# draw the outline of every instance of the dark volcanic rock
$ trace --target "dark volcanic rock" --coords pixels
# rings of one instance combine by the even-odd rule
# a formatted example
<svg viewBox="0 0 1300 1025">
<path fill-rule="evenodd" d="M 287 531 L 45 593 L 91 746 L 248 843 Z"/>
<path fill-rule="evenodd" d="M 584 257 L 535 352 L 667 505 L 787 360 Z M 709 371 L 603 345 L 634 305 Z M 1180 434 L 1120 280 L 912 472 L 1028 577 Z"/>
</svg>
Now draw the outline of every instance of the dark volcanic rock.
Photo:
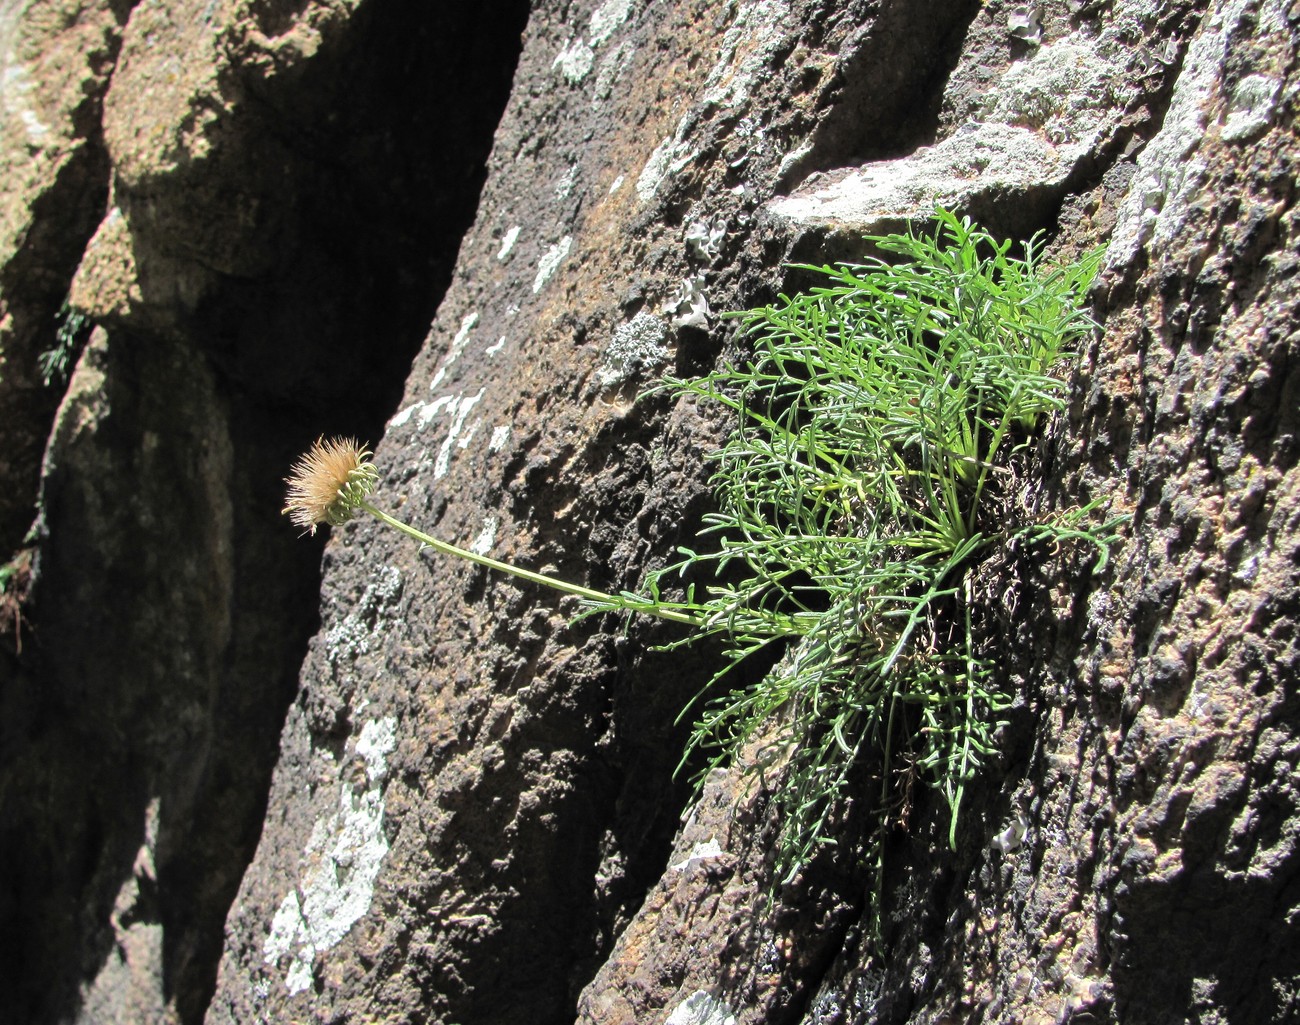
<svg viewBox="0 0 1300 1025">
<path fill-rule="evenodd" d="M 294 454 L 322 429 L 375 433 L 392 410 L 477 202 L 484 158 L 510 82 L 525 6 L 507 2 L 433 12 L 423 3 L 180 3 L 128 5 L 5 4 L 5 168 L 22 168 L 29 223 L 5 230 L 21 242 L 3 277 L 3 385 L 4 494 L 28 511 L 36 495 L 16 433 L 38 433 L 45 445 L 32 577 L 0 657 L 4 746 L 0 750 L 1 1016 L 18 1022 L 195 1022 L 203 1016 L 215 982 L 224 918 L 262 827 L 269 776 L 307 640 L 318 626 L 319 545 L 296 541 L 279 516 L 283 475 Z M 71 288 L 71 301 L 97 324 L 63 399 L 27 402 L 37 349 L 52 343 L 54 311 Z M 9 511 L 0 509 L 0 532 L 13 543 Z"/>
<path fill-rule="evenodd" d="M 22 1020 L 654 1025 L 1024 1022 L 1290 1022 L 1300 1010 L 1297 937 L 1297 422 L 1296 23 L 1281 0 L 1079 2 L 1042 9 L 1002 2 L 817 0 L 585 0 L 474 4 L 228 1 L 86 8 L 62 72 L 90 98 L 59 107 L 77 174 L 22 161 L 23 113 L 7 106 L 5 168 L 32 168 L 33 188 L 6 209 L 0 396 L 29 452 L 2 466 L 15 545 L 34 489 L 34 440 L 48 435 L 37 542 L 1 609 L 25 630 L 1 652 L 4 986 Z M 709 504 L 707 455 L 728 428 L 720 411 L 641 392 L 664 373 L 695 374 L 740 351 L 727 311 L 755 305 L 806 280 L 784 262 L 859 256 L 861 236 L 923 217 L 937 200 L 1017 237 L 1045 228 L 1060 259 L 1109 242 L 1093 310 L 1103 328 L 1074 370 L 1072 400 L 1037 454 L 1040 508 L 1066 510 L 1100 497 L 1129 523 L 1104 572 L 1076 550 L 1011 552 L 988 567 L 1004 597 L 996 658 L 1016 699 L 993 772 L 968 790 L 954 853 L 939 802 L 922 792 L 886 846 L 883 943 L 872 944 L 865 806 L 845 809 L 841 841 L 783 888 L 771 881 L 772 808 L 751 756 L 711 776 L 698 802 L 674 774 L 685 735 L 678 712 L 719 665 L 717 650 L 654 651 L 680 635 L 671 624 L 574 618 L 573 601 L 441 558 L 365 519 L 334 530 L 324 552 L 280 521 L 281 475 L 318 433 L 356 433 L 377 443 L 378 504 L 446 540 L 607 591 L 631 588 L 693 535 Z M 66 291 L 97 322 L 59 411 L 32 400 L 39 331 Z"/>
</svg>

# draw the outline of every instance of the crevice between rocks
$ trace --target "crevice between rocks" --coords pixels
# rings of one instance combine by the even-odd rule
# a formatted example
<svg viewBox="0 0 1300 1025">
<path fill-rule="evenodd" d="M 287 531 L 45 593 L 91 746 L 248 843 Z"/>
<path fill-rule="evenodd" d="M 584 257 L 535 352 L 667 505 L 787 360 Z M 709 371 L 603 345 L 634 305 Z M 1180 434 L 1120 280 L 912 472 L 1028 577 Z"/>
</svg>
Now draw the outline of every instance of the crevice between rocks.
<svg viewBox="0 0 1300 1025">
<path fill-rule="evenodd" d="M 118 179 L 113 196 L 131 224 L 133 256 L 153 272 L 141 282 L 145 314 L 101 324 L 83 361 L 104 379 L 87 403 L 114 397 L 118 405 L 95 429 L 53 437 L 31 614 L 33 634 L 16 666 L 5 705 L 21 704 L 0 770 L 5 806 L 5 992 L 16 1021 L 94 1021 L 132 985 L 187 1024 L 201 1022 L 214 987 L 226 915 L 259 838 L 282 725 L 318 615 L 321 544 L 299 539 L 278 514 L 291 459 L 320 433 L 353 433 L 373 443 L 395 408 L 475 212 L 488 152 L 511 85 L 529 5 L 522 0 L 440 9 L 409 1 L 363 5 L 348 26 L 296 69 L 252 83 L 212 158 L 147 182 L 147 197 Z M 280 215 L 270 236 L 233 237 L 233 250 L 251 253 L 249 265 L 202 271 L 205 291 L 186 309 L 165 286 L 187 274 L 193 217 L 209 218 L 225 183 L 261 190 L 257 198 Z M 158 945 L 156 975 L 145 978 L 131 959 L 135 939 Z M 183 581 L 207 580 L 199 597 Z"/>
<path fill-rule="evenodd" d="M 819 122 L 806 155 L 790 165 L 782 176 L 782 185 L 792 188 L 812 174 L 845 166 L 900 157 L 934 141 L 939 127 L 940 108 L 949 77 L 958 63 L 967 30 L 981 6 L 968 0 L 929 0 L 924 4 L 904 2 L 884 2 L 851 55 L 838 67 L 828 93 L 831 108 Z"/>
<path fill-rule="evenodd" d="M 3 354 L 4 373 L 0 378 L 0 401 L 6 411 L 0 433 L 4 451 L 0 458 L 0 552 L 5 559 L 18 550 L 31 525 L 38 490 L 41 456 L 60 397 L 58 382 L 42 383 L 37 356 L 55 346 L 56 318 L 83 250 L 93 233 L 108 193 L 109 163 L 100 120 L 103 98 L 111 81 L 111 72 L 95 81 L 96 67 L 115 63 L 121 35 L 105 34 L 102 51 L 87 53 L 82 102 L 67 112 L 74 135 L 62 144 L 70 151 L 48 186 L 36 193 L 29 209 L 30 219 L 23 239 L 0 275 L 0 293 L 11 322 L 5 327 L 9 342 Z M 108 4 L 120 28 L 125 22 L 133 3 Z M 26 11 L 16 11 L 10 29 L 18 37 Z M 56 45 L 61 41 L 54 34 L 44 42 Z"/>
</svg>

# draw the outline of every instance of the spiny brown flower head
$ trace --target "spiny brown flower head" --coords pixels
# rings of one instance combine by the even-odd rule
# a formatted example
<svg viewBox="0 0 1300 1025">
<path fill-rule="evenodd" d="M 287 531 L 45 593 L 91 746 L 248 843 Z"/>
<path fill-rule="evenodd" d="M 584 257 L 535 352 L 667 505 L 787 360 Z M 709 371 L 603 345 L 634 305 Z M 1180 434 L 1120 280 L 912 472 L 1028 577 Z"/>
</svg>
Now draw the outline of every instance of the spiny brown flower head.
<svg viewBox="0 0 1300 1025">
<path fill-rule="evenodd" d="M 310 451 L 298 460 L 285 482 L 288 486 L 287 503 L 281 514 L 288 514 L 295 525 L 314 535 L 317 524 L 324 523 L 336 526 L 345 524 L 378 483 L 378 473 L 368 460 L 372 453 L 354 439 L 332 439 L 326 442 L 323 437 L 317 439 Z"/>
</svg>

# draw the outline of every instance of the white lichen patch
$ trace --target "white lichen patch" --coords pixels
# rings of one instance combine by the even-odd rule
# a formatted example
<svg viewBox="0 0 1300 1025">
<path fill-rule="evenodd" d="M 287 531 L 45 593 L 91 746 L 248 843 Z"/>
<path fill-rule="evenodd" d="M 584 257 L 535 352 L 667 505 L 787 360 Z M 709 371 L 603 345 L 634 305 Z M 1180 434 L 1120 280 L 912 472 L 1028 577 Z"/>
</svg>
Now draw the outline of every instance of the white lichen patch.
<svg viewBox="0 0 1300 1025">
<path fill-rule="evenodd" d="M 695 220 L 688 224 L 684 236 L 684 241 L 689 252 L 697 258 L 712 262 L 720 255 L 722 244 L 726 236 L 726 226 L 724 221 L 718 220 L 711 223 L 701 220 Z"/>
<path fill-rule="evenodd" d="M 572 236 L 565 236 L 561 241 L 551 246 L 538 262 L 537 272 L 533 283 L 532 290 L 534 294 L 538 293 L 554 275 L 569 254 L 573 241 Z"/>
<path fill-rule="evenodd" d="M 1208 161 L 1199 153 L 1217 104 L 1222 103 L 1222 75 L 1235 40 L 1241 36 L 1255 36 L 1256 45 L 1263 46 L 1266 37 L 1276 37 L 1286 52 L 1291 51 L 1286 19 L 1287 4 L 1280 0 L 1219 0 L 1203 18 L 1199 30 L 1187 49 L 1162 126 L 1138 157 L 1137 170 L 1120 210 L 1105 261 L 1114 269 L 1131 263 L 1144 246 L 1153 256 L 1153 262 L 1164 262 L 1166 253 L 1178 250 L 1177 242 L 1186 219 L 1202 200 Z M 1229 121 L 1233 103 L 1229 100 Z"/>
<path fill-rule="evenodd" d="M 589 73 L 594 63 L 594 50 L 581 39 L 570 40 L 554 60 L 552 66 L 571 85 L 579 85 Z"/>
<path fill-rule="evenodd" d="M 593 105 L 608 99 L 612 93 L 614 85 L 630 65 L 635 49 L 631 43 L 624 40 L 602 58 L 596 77 L 593 93 Z"/>
<path fill-rule="evenodd" d="M 522 228 L 520 225 L 513 225 L 505 234 L 502 239 L 501 244 L 496 256 L 498 261 L 503 261 L 507 259 L 512 251 L 520 235 Z"/>
<path fill-rule="evenodd" d="M 0 76 L 0 98 L 7 116 L 16 120 L 23 126 L 29 145 L 38 149 L 47 142 L 52 130 L 40 119 L 30 102 L 33 86 L 32 79 L 25 66 L 18 62 L 11 49 L 3 54 L 3 72 Z M 16 5 L 12 8 L 15 13 L 20 9 Z"/>
<path fill-rule="evenodd" d="M 753 83 L 770 65 L 774 50 L 784 37 L 782 26 L 789 13 L 789 5 L 781 0 L 754 0 L 740 7 L 732 24 L 724 34 L 719 47 L 720 57 L 706 78 L 703 102 L 710 107 L 734 108 L 747 100 Z"/>
<path fill-rule="evenodd" d="M 658 191 L 664 181 L 670 177 L 681 172 L 695 159 L 698 153 L 684 138 L 664 138 L 651 154 L 637 179 L 636 189 L 641 202 L 649 202 Z"/>
<path fill-rule="evenodd" d="M 639 313 L 629 322 L 617 328 L 603 355 L 602 367 L 597 371 L 597 383 L 604 388 L 614 387 L 621 384 L 641 371 L 659 366 L 669 358 L 668 343 L 671 337 L 669 329 L 662 319 L 644 311 Z"/>
<path fill-rule="evenodd" d="M 1043 38 L 1043 30 L 1040 19 L 1042 13 L 1035 7 L 1019 7 L 1011 10 L 1007 16 L 1007 26 L 1010 35 L 1034 46 L 1040 45 Z"/>
<path fill-rule="evenodd" d="M 1029 825 L 1029 820 L 1023 811 L 1020 811 L 1012 822 L 995 836 L 991 842 L 991 847 L 1001 853 L 1007 854 L 1020 848 Z"/>
<path fill-rule="evenodd" d="M 389 428 L 401 427 L 414 417 L 417 431 L 423 431 L 435 420 L 444 418 L 451 421 L 434 462 L 433 471 L 434 479 L 444 476 L 451 465 L 451 454 L 453 448 L 467 449 L 482 421 L 476 420 L 469 424 L 469 415 L 481 400 L 487 390 L 485 385 L 476 395 L 441 395 L 429 402 L 415 402 L 389 419 Z M 497 343 L 485 350 L 487 355 L 495 355 L 507 340 L 499 337 Z M 458 349 L 465 349 L 462 340 Z"/>
<path fill-rule="evenodd" d="M 489 357 L 495 356 L 505 347 L 507 340 L 505 336 L 500 336 L 496 342 L 484 349 L 484 354 Z"/>
<path fill-rule="evenodd" d="M 424 407 L 424 402 L 416 402 L 402 409 L 388 420 L 387 424 L 388 428 L 394 428 L 403 426 L 410 421 L 413 415 Z"/>
<path fill-rule="evenodd" d="M 665 1025 L 737 1025 L 737 1020 L 733 1011 L 725 1002 L 703 990 L 698 990 L 692 994 L 676 1006 L 666 1021 Z"/>
<path fill-rule="evenodd" d="M 457 404 L 460 397 L 453 395 L 444 395 L 430 402 L 423 403 L 416 414 L 417 427 L 422 430 L 426 428 L 429 423 Z"/>
<path fill-rule="evenodd" d="M 448 370 L 459 358 L 463 353 L 473 328 L 479 320 L 479 313 L 471 312 L 464 317 L 458 330 L 452 341 L 447 353 L 430 383 L 430 390 L 437 390 L 446 376 Z"/>
<path fill-rule="evenodd" d="M 1261 74 L 1253 74 L 1244 77 L 1234 88 L 1227 117 L 1220 133 L 1222 140 L 1233 142 L 1245 141 L 1268 128 L 1273 121 L 1282 82 L 1277 78 Z"/>
<path fill-rule="evenodd" d="M 1107 40 L 1077 35 L 1040 47 L 1031 58 L 1014 63 L 992 92 L 983 116 L 986 121 L 1028 127 L 1041 132 L 1052 144 L 1095 144 L 1102 131 L 1115 120 L 1114 111 L 1126 109 L 1137 99 L 1138 90 L 1126 73 L 1127 54 Z"/>
<path fill-rule="evenodd" d="M 672 870 L 683 871 L 695 862 L 721 857 L 725 853 L 714 837 L 705 842 L 695 844 L 687 856 L 681 861 L 670 866 Z"/>
<path fill-rule="evenodd" d="M 778 177 L 783 177 L 813 150 L 813 142 L 809 140 L 802 143 L 797 147 L 783 156 L 777 170 Z"/>
<path fill-rule="evenodd" d="M 331 664 L 338 665 L 340 661 L 351 661 L 369 651 L 373 637 L 384 629 L 397 612 L 402 592 L 402 575 L 395 567 L 380 566 L 372 580 L 341 621 L 327 628 L 323 635 L 325 654 Z"/>
<path fill-rule="evenodd" d="M 600 47 L 627 19 L 633 10 L 633 0 L 607 0 L 591 14 L 588 30 L 588 41 L 592 47 Z"/>
<path fill-rule="evenodd" d="M 396 742 L 396 720 L 391 716 L 365 722 L 355 745 L 355 753 L 365 761 L 367 775 L 372 784 L 377 784 L 386 778 L 388 769 L 386 759 L 387 754 L 394 750 Z"/>
<path fill-rule="evenodd" d="M 572 194 L 578 179 L 580 170 L 578 164 L 572 164 L 557 182 L 554 188 L 555 199 L 562 200 L 567 198 Z"/>
<path fill-rule="evenodd" d="M 313 980 L 313 963 L 317 957 L 337 944 L 370 908 L 379 869 L 389 848 L 383 828 L 384 802 L 383 784 L 387 775 L 386 757 L 396 746 L 396 720 L 388 717 L 365 723 L 352 749 L 366 762 L 367 785 L 359 791 L 349 780 L 340 784 L 338 810 L 315 823 L 300 860 L 300 877 L 276 910 L 263 946 L 263 962 L 274 965 L 290 957 L 284 984 L 291 995 L 310 988 Z"/>
<path fill-rule="evenodd" d="M 707 319 L 710 312 L 709 304 L 703 292 L 705 281 L 703 275 L 696 275 L 681 282 L 676 293 L 664 306 L 664 313 L 672 314 L 671 323 L 674 328 L 691 327 L 703 329 L 707 328 Z"/>
<path fill-rule="evenodd" d="M 627 19 L 633 10 L 633 0 L 607 0 L 592 13 L 588 24 L 586 41 L 580 36 L 568 39 L 551 65 L 569 85 L 579 85 L 586 79 L 595 63 L 595 53 L 618 29 Z M 602 64 L 595 93 L 608 96 L 613 78 L 618 75 L 620 58 L 610 54 Z M 624 49 L 621 44 L 616 53 Z"/>
<path fill-rule="evenodd" d="M 454 449 L 464 449 L 468 447 L 481 423 L 480 419 L 469 423 L 469 416 L 486 391 L 485 386 L 475 395 L 443 395 L 431 401 L 415 403 L 403 409 L 387 422 L 390 428 L 404 425 L 414 417 L 417 430 L 424 431 L 434 420 L 445 419 L 450 421 L 448 432 L 440 444 L 434 466 L 435 479 L 447 474 Z M 506 342 L 503 337 L 498 343 L 486 351 L 488 355 L 494 354 Z"/>
<path fill-rule="evenodd" d="M 458 396 L 449 404 L 448 409 L 451 422 L 448 433 L 439 449 L 434 466 L 434 477 L 439 480 L 448 472 L 453 446 L 458 445 L 462 450 L 466 447 L 472 434 L 472 430 L 466 433 L 462 441 L 462 435 L 471 412 L 485 394 L 485 386 L 474 396 Z"/>
<path fill-rule="evenodd" d="M 488 447 L 489 452 L 494 454 L 499 452 L 505 447 L 509 440 L 511 433 L 511 426 L 507 424 L 494 427 L 490 439 Z"/>
<path fill-rule="evenodd" d="M 788 5 L 780 0 L 753 0 L 739 8 L 733 21 L 724 34 L 719 46 L 720 57 L 706 77 L 701 101 L 681 118 L 673 135 L 663 139 L 649 157 L 637 180 L 637 193 L 643 203 L 651 200 L 666 181 L 688 167 L 698 155 L 699 151 L 689 138 L 701 120 L 701 112 L 738 108 L 747 101 L 753 83 L 764 71 L 784 36 L 782 25 L 789 12 Z"/>
<path fill-rule="evenodd" d="M 495 545 L 500 523 L 499 518 L 494 515 L 488 515 L 485 519 L 482 529 L 470 546 L 471 551 L 479 555 L 487 555 Z"/>
<path fill-rule="evenodd" d="M 437 417 L 449 404 L 455 400 L 455 396 L 443 396 L 431 401 L 418 401 L 404 408 L 388 420 L 387 427 L 394 428 L 404 426 L 414 418 L 416 422 L 417 429 L 424 429 L 430 421 Z"/>
</svg>

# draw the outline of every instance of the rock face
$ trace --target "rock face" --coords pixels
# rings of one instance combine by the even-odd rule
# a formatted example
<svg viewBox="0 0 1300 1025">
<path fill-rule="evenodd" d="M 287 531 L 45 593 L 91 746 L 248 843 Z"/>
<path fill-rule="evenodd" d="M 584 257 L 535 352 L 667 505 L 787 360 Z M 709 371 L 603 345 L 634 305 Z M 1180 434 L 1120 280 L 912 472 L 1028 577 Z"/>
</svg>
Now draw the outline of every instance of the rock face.
<svg viewBox="0 0 1300 1025">
<path fill-rule="evenodd" d="M 0 503 L 0 546 L 7 554 L 17 548 L 30 526 L 42 452 L 58 397 L 57 389 L 43 386 L 36 354 L 54 348 L 57 316 L 80 255 L 101 214 L 107 190 L 108 162 L 102 139 L 99 110 L 118 49 L 126 3 L 49 3 L 40 12 L 25 11 L 23 3 L 0 4 L 0 55 L 5 71 L 0 127 L 0 172 L 6 185 L 0 215 L 0 401 L 6 414 L 0 422 L 0 477 L 6 484 Z"/>
<path fill-rule="evenodd" d="M 5 4 L 5 139 L 6 180 L 29 190 L 6 207 L 3 350 L 5 496 L 26 520 L 3 536 L 16 546 L 31 523 L 37 485 L 9 438 L 39 436 L 45 445 L 30 594 L 6 621 L 0 790 L 4 1007 L 14 1021 L 199 1021 L 214 987 L 224 919 L 262 827 L 270 771 L 308 637 L 318 628 L 319 545 L 289 543 L 279 516 L 286 465 L 321 430 L 377 435 L 426 330 L 482 184 L 482 164 L 507 94 L 526 7 L 508 2 L 431 14 L 423 3 L 378 4 L 182 4 Z M 97 324 L 63 397 L 37 383 L 37 354 L 53 345 L 54 315 L 66 295 Z M 385 99 L 401 94 L 416 114 Z"/>
<path fill-rule="evenodd" d="M 1297 471 L 1296 19 L 1281 1 L 1077 3 L 1042 14 L 1003 3 L 765 0 L 437 5 L 389 0 L 142 3 L 3 9 L 5 169 L 25 190 L 6 201 L 0 332 L 7 439 L 5 544 L 19 545 L 37 489 L 33 439 L 46 439 L 30 573 L 0 657 L 3 988 L 22 1021 L 562 1023 L 1287 1022 L 1300 1012 L 1296 680 L 1300 498 Z M 938 801 L 923 794 L 888 844 L 882 943 L 871 943 L 862 817 L 849 808 L 842 842 L 784 888 L 771 883 L 772 808 L 745 764 L 712 775 L 698 800 L 674 773 L 686 730 L 676 716 L 718 665 L 717 650 L 655 651 L 679 635 L 672 624 L 573 618 L 573 601 L 432 555 L 367 519 L 335 530 L 323 553 L 280 521 L 280 475 L 319 432 L 377 438 L 378 504 L 443 539 L 603 590 L 630 589 L 692 536 L 709 507 L 707 454 L 728 429 L 720 411 L 639 393 L 664 373 L 695 374 L 739 351 L 726 311 L 751 307 L 804 280 L 786 261 L 853 257 L 866 234 L 923 216 L 940 201 L 1008 236 L 1049 229 L 1057 257 L 1110 244 L 1093 299 L 1102 330 L 1074 369 L 1071 409 L 1052 426 L 1040 460 L 1043 507 L 1065 510 L 1100 497 L 1130 522 L 1104 573 L 1068 550 L 1007 561 L 1000 666 L 1017 698 L 995 770 L 968 795 L 954 853 Z M 64 295 L 95 324 L 58 410 L 37 382 L 36 359 Z"/>
</svg>

